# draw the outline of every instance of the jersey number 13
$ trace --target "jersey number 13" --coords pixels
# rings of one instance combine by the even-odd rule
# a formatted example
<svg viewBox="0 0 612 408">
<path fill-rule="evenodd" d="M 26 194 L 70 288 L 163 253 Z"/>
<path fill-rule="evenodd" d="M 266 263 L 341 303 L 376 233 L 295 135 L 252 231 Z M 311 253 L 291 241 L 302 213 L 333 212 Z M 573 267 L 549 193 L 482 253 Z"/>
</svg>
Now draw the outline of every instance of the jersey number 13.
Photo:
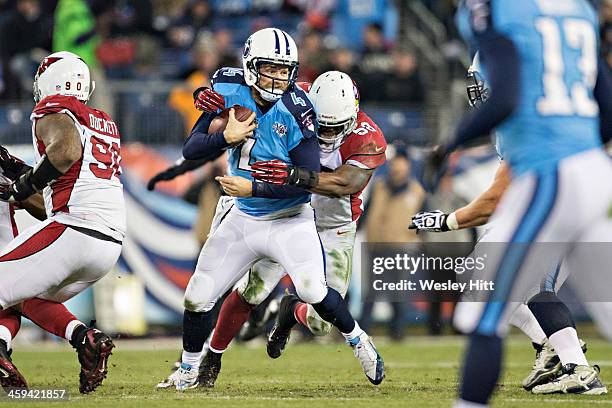
<svg viewBox="0 0 612 408">
<path fill-rule="evenodd" d="M 536 20 L 536 29 L 541 34 L 543 41 L 544 72 L 543 79 L 544 95 L 537 100 L 537 111 L 543 116 L 567 116 L 576 115 L 586 117 L 595 117 L 599 111 L 597 103 L 591 96 L 597 77 L 597 35 L 593 26 L 587 20 L 572 18 L 568 18 L 558 21 L 549 17 L 541 17 Z M 581 79 L 572 83 L 565 79 L 566 69 L 563 57 L 563 46 L 564 42 L 569 48 L 580 51 L 576 66 L 581 75 Z"/>
</svg>

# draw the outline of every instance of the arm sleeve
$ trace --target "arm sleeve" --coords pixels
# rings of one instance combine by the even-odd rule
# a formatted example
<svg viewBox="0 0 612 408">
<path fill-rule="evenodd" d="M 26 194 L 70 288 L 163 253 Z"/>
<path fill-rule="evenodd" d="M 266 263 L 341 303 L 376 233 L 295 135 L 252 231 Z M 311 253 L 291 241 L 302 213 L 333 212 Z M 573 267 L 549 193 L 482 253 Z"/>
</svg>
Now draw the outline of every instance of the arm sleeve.
<svg viewBox="0 0 612 408">
<path fill-rule="evenodd" d="M 516 49 L 511 40 L 498 33 L 492 32 L 479 40 L 478 48 L 482 64 L 486 66 L 491 93 L 489 98 L 481 107 L 462 119 L 456 131 L 454 138 L 448 146 L 448 150 L 451 151 L 464 144 L 480 137 L 487 136 L 496 127 L 512 114 L 518 105 L 520 94 L 520 60 Z"/>
<path fill-rule="evenodd" d="M 209 156 L 205 157 L 201 159 L 195 160 L 191 160 L 181 159 L 174 165 L 165 170 L 167 172 L 171 172 L 173 178 L 177 177 L 188 172 L 196 169 L 211 161 L 215 160 L 223 154 L 223 152 L 219 152 Z"/>
<path fill-rule="evenodd" d="M 197 160 L 216 155 L 220 155 L 223 149 L 229 147 L 222 132 L 208 133 L 208 127 L 217 114 L 203 113 L 194 126 L 189 136 L 184 143 L 183 148 L 183 157 L 188 160 Z"/>
<path fill-rule="evenodd" d="M 612 137 L 612 73 L 606 62 L 600 57 L 598 63 L 598 76 L 594 91 L 594 95 L 599 105 L 600 111 L 600 127 L 601 139 L 604 144 L 610 141 Z"/>
<path fill-rule="evenodd" d="M 320 168 L 319 147 L 317 138 L 303 139 L 299 145 L 289 152 L 290 157 L 294 166 L 298 167 L 302 167 L 315 172 L 320 172 Z M 252 184 L 252 197 L 279 198 L 291 198 L 311 194 L 308 190 L 294 186 L 286 185 L 276 185 L 255 180 Z"/>
</svg>

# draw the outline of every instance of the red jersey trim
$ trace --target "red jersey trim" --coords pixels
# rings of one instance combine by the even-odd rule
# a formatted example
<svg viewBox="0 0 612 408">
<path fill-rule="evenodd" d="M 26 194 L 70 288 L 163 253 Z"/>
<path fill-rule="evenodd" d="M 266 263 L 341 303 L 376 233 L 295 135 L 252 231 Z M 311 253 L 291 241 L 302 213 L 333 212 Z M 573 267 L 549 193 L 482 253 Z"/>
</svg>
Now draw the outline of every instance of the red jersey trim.
<svg viewBox="0 0 612 408">
<path fill-rule="evenodd" d="M 76 183 L 80 174 L 83 161 L 83 152 L 82 150 L 81 158 L 71 166 L 69 170 L 63 175 L 52 183 L 50 187 L 52 191 L 52 196 L 53 212 L 62 212 L 69 213 L 69 209 L 68 204 Z"/>
<path fill-rule="evenodd" d="M 15 207 L 13 204 L 9 204 L 10 218 L 12 229 L 13 234 L 13 238 L 17 237 L 18 233 L 18 228 L 15 219 Z"/>
<path fill-rule="evenodd" d="M 30 256 L 40 252 L 55 242 L 63 233 L 68 228 L 64 225 L 57 222 L 52 222 L 36 233 L 14 249 L 0 258 L 0 262 L 5 262 L 19 260 Z"/>
</svg>

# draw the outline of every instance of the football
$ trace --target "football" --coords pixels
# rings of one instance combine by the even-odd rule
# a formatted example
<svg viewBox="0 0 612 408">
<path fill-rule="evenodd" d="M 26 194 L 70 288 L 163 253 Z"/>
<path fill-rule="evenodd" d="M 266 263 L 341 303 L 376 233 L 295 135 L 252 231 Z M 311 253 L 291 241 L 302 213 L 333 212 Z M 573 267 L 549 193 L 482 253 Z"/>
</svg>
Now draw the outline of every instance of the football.
<svg viewBox="0 0 612 408">
<path fill-rule="evenodd" d="M 218 116 L 213 119 L 209 127 L 209 133 L 222 132 L 225 128 L 228 122 L 229 118 L 229 112 L 231 108 L 235 109 L 235 116 L 238 121 L 243 121 L 247 120 L 249 116 L 254 112 L 248 108 L 239 105 L 235 105 L 230 108 L 223 109 Z"/>
</svg>

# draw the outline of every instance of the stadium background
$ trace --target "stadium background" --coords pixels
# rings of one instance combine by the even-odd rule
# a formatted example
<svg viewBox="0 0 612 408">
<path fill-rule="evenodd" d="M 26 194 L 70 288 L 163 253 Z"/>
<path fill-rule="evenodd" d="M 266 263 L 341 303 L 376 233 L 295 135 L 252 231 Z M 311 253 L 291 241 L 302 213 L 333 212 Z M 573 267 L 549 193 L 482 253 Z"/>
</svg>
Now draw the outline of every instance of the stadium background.
<svg viewBox="0 0 612 408">
<path fill-rule="evenodd" d="M 219 165 L 210 165 L 168 183 L 161 183 L 155 192 L 146 191 L 146 180 L 179 158 L 181 142 L 199 113 L 192 108 L 192 89 L 207 84 L 210 76 L 220 66 L 240 66 L 241 45 L 252 31 L 272 25 L 283 29 L 295 36 L 300 52 L 300 80 L 311 81 L 320 73 L 333 68 L 349 73 L 356 81 L 361 93 L 361 107 L 380 125 L 390 145 L 389 159 L 397 152 L 406 153 L 412 165 L 406 179 L 419 181 L 421 149 L 449 135 L 457 118 L 465 110 L 465 71 L 469 63 L 468 53 L 457 34 L 452 21 L 455 5 L 453 0 L 113 0 L 0 0 L 0 143 L 25 160 L 32 162 L 30 112 L 33 106 L 31 92 L 33 75 L 40 60 L 52 51 L 67 49 L 80 54 L 92 68 L 97 85 L 91 105 L 109 112 L 118 123 L 122 136 L 123 174 L 128 214 L 128 235 L 119 267 L 98 284 L 67 304 L 80 319 L 96 318 L 101 329 L 136 336 L 179 332 L 183 290 L 188 281 L 201 243 L 192 229 L 198 218 L 198 200 Z M 470 200 L 489 185 L 497 160 L 492 148 L 484 146 L 455 156 L 441 192 L 425 201 L 422 207 L 450 210 Z M 408 303 L 399 309 L 399 325 L 425 323 L 431 333 L 443 332 L 440 323 L 448 320 L 450 308 L 421 303 Z M 601 3 L 602 49 L 612 67 L 612 0 Z M 352 312 L 360 316 L 359 275 L 359 253 L 356 249 L 350 300 Z M 424 236 L 425 240 L 472 241 L 477 233 L 470 231 L 441 236 Z M 385 323 L 391 316 L 390 305 L 380 304 L 373 309 L 374 322 Z M 33 222 L 27 215 L 18 214 L 21 229 Z M 388 178 L 388 166 L 377 171 L 376 180 Z M 571 303 L 578 315 L 582 315 L 579 303 Z M 367 238 L 362 227 L 357 242 Z M 32 328 L 31 337 L 43 335 Z M 563 294 L 571 301 L 571 290 Z M 402 337 L 402 329 L 391 333 Z M 408 220 L 412 214 L 397 215 Z"/>
</svg>

